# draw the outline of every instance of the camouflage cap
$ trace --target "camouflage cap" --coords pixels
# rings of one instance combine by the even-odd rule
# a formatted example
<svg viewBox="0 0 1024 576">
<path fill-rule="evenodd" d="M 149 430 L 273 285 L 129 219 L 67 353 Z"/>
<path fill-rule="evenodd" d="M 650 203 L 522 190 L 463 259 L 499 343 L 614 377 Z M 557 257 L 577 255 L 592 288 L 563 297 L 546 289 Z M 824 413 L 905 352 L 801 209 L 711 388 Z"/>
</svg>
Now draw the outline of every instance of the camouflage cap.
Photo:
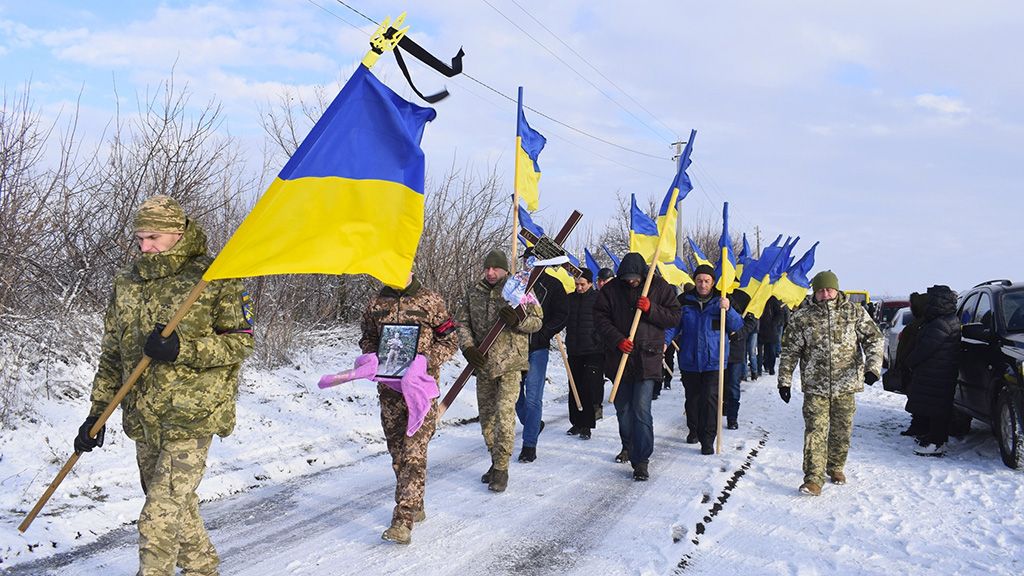
<svg viewBox="0 0 1024 576">
<path fill-rule="evenodd" d="M 145 200 L 137 210 L 134 220 L 134 228 L 136 232 L 141 231 L 170 233 L 181 233 L 185 232 L 186 218 L 185 214 L 179 203 L 172 197 L 165 195 L 155 195 Z"/>
</svg>

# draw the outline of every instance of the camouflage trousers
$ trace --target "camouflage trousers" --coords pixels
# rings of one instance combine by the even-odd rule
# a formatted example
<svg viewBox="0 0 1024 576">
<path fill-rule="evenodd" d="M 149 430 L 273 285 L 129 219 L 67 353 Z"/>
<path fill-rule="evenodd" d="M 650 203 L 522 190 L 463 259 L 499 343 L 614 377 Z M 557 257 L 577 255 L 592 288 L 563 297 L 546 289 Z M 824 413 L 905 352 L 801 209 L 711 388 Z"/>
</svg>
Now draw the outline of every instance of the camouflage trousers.
<svg viewBox="0 0 1024 576">
<path fill-rule="evenodd" d="M 399 393 L 382 384 L 378 384 L 381 424 L 385 435 L 396 479 L 395 501 L 396 505 L 393 512 L 392 525 L 400 524 L 412 529 L 414 514 L 423 509 L 427 466 L 427 452 L 428 444 L 436 429 L 437 407 L 436 398 L 433 402 L 422 425 L 411 438 L 406 436 L 408 409 L 404 397 Z"/>
<path fill-rule="evenodd" d="M 196 491 L 204 475 L 211 436 L 202 438 L 167 441 L 160 444 L 136 441 L 137 459 L 146 500 L 138 520 L 139 538 L 140 576 L 169 576 L 174 574 L 176 564 L 187 574 L 213 576 L 218 574 L 219 558 L 209 537 L 199 513 L 199 501 Z"/>
<path fill-rule="evenodd" d="M 815 395 L 804 393 L 803 413 L 805 424 L 803 462 L 804 482 L 814 482 L 820 486 L 824 484 L 825 475 L 837 471 L 843 471 L 848 455 L 856 406 L 854 393 L 841 394 L 835 397 Z"/>
<path fill-rule="evenodd" d="M 491 456 L 493 468 L 497 470 L 507 470 L 514 445 L 516 419 L 515 406 L 520 393 L 521 375 L 519 371 L 514 371 L 492 378 L 477 376 L 476 385 L 479 415 L 482 433 Z"/>
</svg>

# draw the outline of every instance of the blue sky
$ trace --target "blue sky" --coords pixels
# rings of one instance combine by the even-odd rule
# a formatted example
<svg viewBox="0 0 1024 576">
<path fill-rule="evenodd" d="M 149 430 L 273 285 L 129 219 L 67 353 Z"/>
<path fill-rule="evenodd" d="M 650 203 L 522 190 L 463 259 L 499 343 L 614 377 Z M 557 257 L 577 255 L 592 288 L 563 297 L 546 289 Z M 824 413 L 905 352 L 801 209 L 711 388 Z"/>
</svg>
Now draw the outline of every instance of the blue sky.
<svg viewBox="0 0 1024 576">
<path fill-rule="evenodd" d="M 768 242 L 779 233 L 802 236 L 801 249 L 820 239 L 816 269 L 833 268 L 844 287 L 902 295 L 941 282 L 960 290 L 988 278 L 1013 277 L 1021 262 L 1018 231 L 1024 202 L 1019 190 L 1024 90 L 1018 59 L 1024 48 L 1019 33 L 1024 7 L 1012 2 L 789 2 L 781 3 L 668 1 L 660 2 L 481 0 L 411 2 L 345 1 L 377 20 L 408 9 L 413 38 L 445 59 L 464 45 L 466 73 L 509 96 L 524 85 L 527 104 L 575 128 L 643 154 L 623 151 L 530 113 L 528 120 L 550 140 L 541 158 L 541 223 L 558 221 L 578 207 L 596 234 L 615 210 L 615 192 L 659 200 L 673 176 L 670 141 L 697 128 L 691 173 L 697 187 L 682 206 L 685 219 L 718 221 L 722 201 L 728 200 L 733 233 L 759 226 Z M 47 117 L 69 109 L 81 93 L 83 126 L 98 133 L 115 112 L 114 84 L 123 109 L 172 73 L 191 88 L 196 104 L 215 98 L 223 104 L 226 129 L 256 150 L 262 137 L 257 111 L 289 89 L 308 96 L 320 85 L 337 86 L 363 56 L 370 24 L 334 0 L 271 0 L 200 2 L 37 2 L 0 1 L 0 83 L 9 94 L 31 80 L 33 100 Z M 441 79 L 418 67 L 413 73 L 421 90 L 450 89 L 424 139 L 429 176 L 455 163 L 482 171 L 495 162 L 510 187 L 516 106 L 467 78 Z M 399 93 L 412 97 L 390 56 L 374 69 Z M 589 83 L 506 20 L 507 16 L 588 79 Z M 534 17 L 587 59 L 585 64 L 541 27 Z"/>
</svg>

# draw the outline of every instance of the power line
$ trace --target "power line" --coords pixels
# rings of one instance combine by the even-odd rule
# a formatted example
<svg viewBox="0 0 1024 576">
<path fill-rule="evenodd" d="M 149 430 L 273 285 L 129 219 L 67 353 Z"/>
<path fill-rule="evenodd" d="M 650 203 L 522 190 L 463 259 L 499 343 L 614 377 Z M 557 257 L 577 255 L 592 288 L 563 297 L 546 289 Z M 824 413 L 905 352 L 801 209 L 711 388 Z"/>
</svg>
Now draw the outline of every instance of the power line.
<svg viewBox="0 0 1024 576">
<path fill-rule="evenodd" d="M 595 135 L 557 119 L 533 107 L 524 104 L 524 108 L 577 133 L 610 146 L 638 155 L 660 160 L 669 159 L 665 156 L 660 156 L 627 147 Z M 518 103 L 517 99 L 508 95 L 467 73 L 460 74 L 487 89 L 513 103 Z M 343 0 L 334 0 L 371 23 L 379 25 L 376 21 L 354 8 Z M 312 0 L 306 0 L 310 3 L 348 23 L 343 19 L 324 7 L 317 4 Z"/>
<path fill-rule="evenodd" d="M 638 122 L 651 131 L 660 139 L 664 136 L 660 134 L 640 118 L 613 98 L 593 82 L 582 74 L 574 67 L 559 56 L 552 50 L 515 22 L 497 8 L 488 0 L 481 0 L 511 24 L 560 62 L 571 70 L 583 80 L 589 84 L 606 98 L 625 112 Z"/>
<path fill-rule="evenodd" d="M 677 133 L 641 103 L 627 92 L 610 78 L 604 74 L 558 35 L 548 28 L 545 24 L 535 17 L 518 2 L 515 0 L 509 0 L 514 4 L 529 17 L 539 25 L 561 44 L 606 81 L 613 86 L 649 115 L 670 133 L 676 141 L 680 139 Z"/>
</svg>

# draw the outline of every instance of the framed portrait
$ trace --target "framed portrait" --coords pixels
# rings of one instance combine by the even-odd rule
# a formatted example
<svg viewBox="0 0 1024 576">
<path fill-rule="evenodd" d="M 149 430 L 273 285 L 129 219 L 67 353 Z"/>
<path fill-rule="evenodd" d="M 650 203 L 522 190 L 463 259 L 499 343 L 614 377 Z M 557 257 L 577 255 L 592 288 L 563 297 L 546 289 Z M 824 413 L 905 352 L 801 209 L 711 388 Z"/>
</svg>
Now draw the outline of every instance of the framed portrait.
<svg viewBox="0 0 1024 576">
<path fill-rule="evenodd" d="M 384 324 L 381 330 L 377 353 L 378 361 L 378 368 L 376 376 L 380 378 L 399 379 L 405 374 L 415 357 L 417 352 L 420 333 L 420 324 Z"/>
</svg>

